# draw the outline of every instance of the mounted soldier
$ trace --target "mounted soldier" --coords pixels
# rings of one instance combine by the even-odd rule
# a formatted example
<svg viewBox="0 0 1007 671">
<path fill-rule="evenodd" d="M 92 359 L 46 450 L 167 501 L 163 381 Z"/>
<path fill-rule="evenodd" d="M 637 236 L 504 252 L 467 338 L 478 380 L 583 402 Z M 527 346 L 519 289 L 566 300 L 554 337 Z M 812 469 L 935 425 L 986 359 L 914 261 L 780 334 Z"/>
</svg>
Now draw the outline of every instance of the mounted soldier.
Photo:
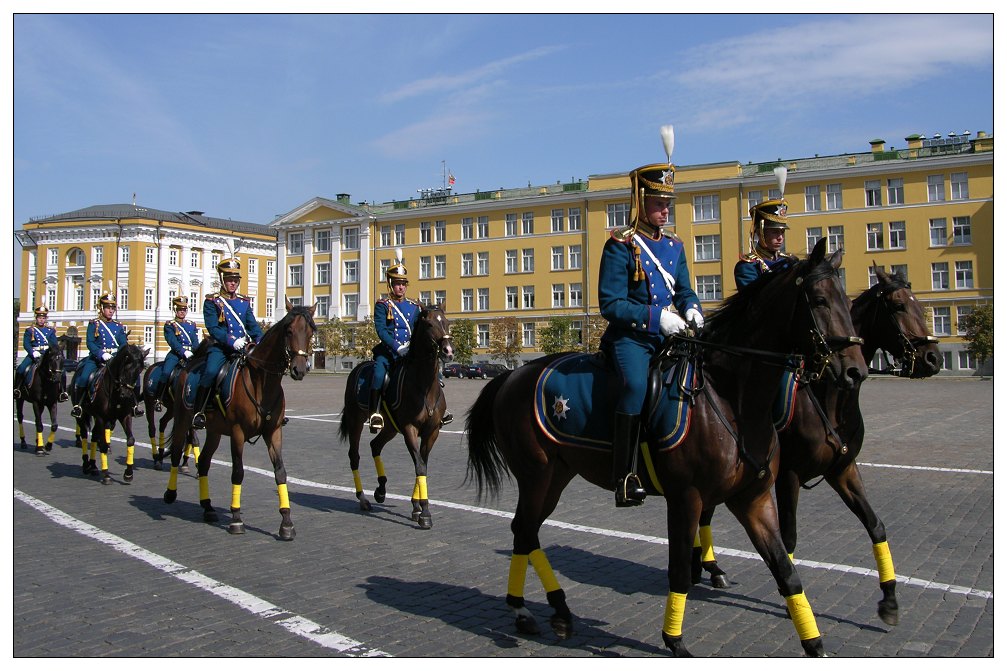
<svg viewBox="0 0 1007 671">
<path fill-rule="evenodd" d="M 789 229 L 786 218 L 788 206 L 783 194 L 787 176 L 787 169 L 781 166 L 774 170 L 781 195 L 777 198 L 768 198 L 750 208 L 752 223 L 750 238 L 750 252 L 740 258 L 734 269 L 736 284 L 739 289 L 751 283 L 763 274 L 788 267 L 797 261 L 797 257 L 784 252 L 785 231 Z"/>
<path fill-rule="evenodd" d="M 35 323 L 26 330 L 23 339 L 23 346 L 28 355 L 17 366 L 13 395 L 16 400 L 22 397 L 22 388 L 26 381 L 26 376 L 29 368 L 32 364 L 37 363 L 48 348 L 58 346 L 55 329 L 47 325 L 48 309 L 41 305 L 34 309 Z M 62 378 L 58 402 L 63 402 L 69 400 L 66 390 L 65 373 Z"/>
<path fill-rule="evenodd" d="M 153 370 L 151 375 L 157 401 L 156 410 L 162 410 L 163 394 L 168 387 L 172 374 L 179 362 L 186 361 L 191 358 L 200 341 L 197 326 L 193 321 L 185 319 L 188 313 L 188 298 L 184 296 L 178 296 L 171 302 L 176 316 L 173 320 L 165 322 L 163 329 L 163 335 L 170 349 L 161 365 Z"/>
<path fill-rule="evenodd" d="M 124 325 L 114 318 L 118 306 L 111 285 L 109 290 L 99 297 L 98 317 L 90 321 L 87 328 L 86 343 L 89 354 L 78 367 L 74 377 L 75 395 L 77 402 L 71 410 L 71 417 L 80 418 L 82 414 L 80 403 L 86 391 L 90 379 L 97 370 L 113 358 L 120 348 L 127 346 L 127 335 Z M 143 409 L 136 405 L 132 414 L 139 416 L 143 414 Z"/>
</svg>

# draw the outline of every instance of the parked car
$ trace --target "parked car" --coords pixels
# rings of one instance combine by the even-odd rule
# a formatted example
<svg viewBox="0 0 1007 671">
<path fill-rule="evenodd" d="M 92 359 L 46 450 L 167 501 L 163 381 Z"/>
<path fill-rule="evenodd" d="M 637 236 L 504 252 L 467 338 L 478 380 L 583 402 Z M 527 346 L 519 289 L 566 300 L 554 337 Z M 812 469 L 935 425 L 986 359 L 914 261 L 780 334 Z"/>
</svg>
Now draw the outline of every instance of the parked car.
<svg viewBox="0 0 1007 671">
<path fill-rule="evenodd" d="M 467 376 L 471 379 L 479 378 L 484 379 L 495 377 L 508 371 L 506 367 L 499 364 L 489 363 L 479 363 L 468 366 Z"/>
<path fill-rule="evenodd" d="M 456 363 L 451 363 L 444 366 L 442 373 L 445 378 L 453 377 L 458 378 L 462 378 L 467 377 L 467 371 L 468 367 L 462 364 Z"/>
</svg>

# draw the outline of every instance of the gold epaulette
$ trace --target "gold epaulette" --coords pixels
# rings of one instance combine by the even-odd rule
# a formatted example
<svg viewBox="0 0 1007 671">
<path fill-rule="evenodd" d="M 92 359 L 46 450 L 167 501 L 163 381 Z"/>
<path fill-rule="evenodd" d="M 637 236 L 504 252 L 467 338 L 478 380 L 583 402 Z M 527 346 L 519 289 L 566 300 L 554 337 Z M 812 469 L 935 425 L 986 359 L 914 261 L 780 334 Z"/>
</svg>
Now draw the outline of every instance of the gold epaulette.
<svg viewBox="0 0 1007 671">
<path fill-rule="evenodd" d="M 218 295 L 218 293 L 209 293 L 205 295 L 205 300 L 208 301 L 214 301 Z"/>
<path fill-rule="evenodd" d="M 614 240 L 621 243 L 626 243 L 632 240 L 635 230 L 633 226 L 627 226 L 611 230 L 610 237 Z"/>
<path fill-rule="evenodd" d="M 682 242 L 681 238 L 677 235 L 675 231 L 666 228 L 662 228 L 662 233 L 665 237 L 677 242 Z"/>
<path fill-rule="evenodd" d="M 760 258 L 755 252 L 751 252 L 740 256 L 740 260 L 744 261 L 749 262 L 760 260 Z"/>
</svg>

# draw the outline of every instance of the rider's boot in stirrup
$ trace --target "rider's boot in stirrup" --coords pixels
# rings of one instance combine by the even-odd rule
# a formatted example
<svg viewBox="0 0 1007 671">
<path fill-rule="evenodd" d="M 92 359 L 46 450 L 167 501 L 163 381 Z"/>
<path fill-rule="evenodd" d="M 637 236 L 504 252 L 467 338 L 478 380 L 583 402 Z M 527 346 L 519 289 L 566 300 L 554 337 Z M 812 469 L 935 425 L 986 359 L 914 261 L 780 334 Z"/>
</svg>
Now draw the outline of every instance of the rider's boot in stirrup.
<svg viewBox="0 0 1007 671">
<path fill-rule="evenodd" d="M 370 393 L 368 408 L 369 414 L 369 418 L 368 422 L 371 433 L 377 433 L 383 429 L 383 418 L 378 410 L 379 404 L 380 390 L 372 390 Z"/>
<path fill-rule="evenodd" d="M 82 415 L 82 408 L 78 401 L 78 403 L 74 404 L 70 412 L 71 417 L 76 418 L 80 418 Z M 80 396 L 83 397 L 83 392 Z"/>
<path fill-rule="evenodd" d="M 442 426 L 449 424 L 453 421 L 453 415 L 450 411 L 445 411 L 441 421 Z"/>
<path fill-rule="evenodd" d="M 640 416 L 617 412 L 614 419 L 613 454 L 613 477 L 615 489 L 616 507 L 627 507 L 641 505 L 646 497 L 646 492 L 634 470 L 635 455 L 638 445 L 640 426 Z"/>
<path fill-rule="evenodd" d="M 194 406 L 197 410 L 193 418 L 192 428 L 198 430 L 205 429 L 206 421 L 204 410 L 207 401 L 211 393 L 211 388 L 198 387 Z"/>
</svg>

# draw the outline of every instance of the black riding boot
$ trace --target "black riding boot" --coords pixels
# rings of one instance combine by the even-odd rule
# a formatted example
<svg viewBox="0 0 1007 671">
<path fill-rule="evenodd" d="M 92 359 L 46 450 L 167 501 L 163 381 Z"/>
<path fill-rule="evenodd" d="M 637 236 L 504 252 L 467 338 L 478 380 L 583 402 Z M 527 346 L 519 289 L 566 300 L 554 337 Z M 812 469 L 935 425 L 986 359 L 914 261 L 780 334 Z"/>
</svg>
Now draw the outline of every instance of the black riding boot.
<svg viewBox="0 0 1007 671">
<path fill-rule="evenodd" d="M 640 416 L 617 412 L 614 419 L 613 452 L 613 476 L 616 503 L 616 507 L 627 507 L 641 505 L 646 496 L 646 492 L 634 470 L 640 430 Z"/>
<path fill-rule="evenodd" d="M 22 377 L 17 374 L 15 375 L 14 390 L 13 395 L 14 399 L 20 399 L 22 394 L 21 395 Z"/>
<path fill-rule="evenodd" d="M 371 390 L 368 405 L 369 419 L 368 421 L 371 433 L 377 433 L 383 429 L 383 418 L 378 410 L 381 390 Z"/>
<path fill-rule="evenodd" d="M 76 418 L 80 418 L 82 415 L 82 408 L 80 404 L 83 399 L 86 392 L 86 388 L 82 389 L 78 389 L 79 394 L 78 399 L 79 399 L 73 406 L 70 413 L 71 417 Z"/>
<path fill-rule="evenodd" d="M 204 412 L 204 408 L 208 399 L 211 395 L 211 388 L 199 386 L 197 389 L 194 406 L 197 410 L 193 418 L 192 428 L 198 430 L 205 429 L 206 419 Z"/>
</svg>

